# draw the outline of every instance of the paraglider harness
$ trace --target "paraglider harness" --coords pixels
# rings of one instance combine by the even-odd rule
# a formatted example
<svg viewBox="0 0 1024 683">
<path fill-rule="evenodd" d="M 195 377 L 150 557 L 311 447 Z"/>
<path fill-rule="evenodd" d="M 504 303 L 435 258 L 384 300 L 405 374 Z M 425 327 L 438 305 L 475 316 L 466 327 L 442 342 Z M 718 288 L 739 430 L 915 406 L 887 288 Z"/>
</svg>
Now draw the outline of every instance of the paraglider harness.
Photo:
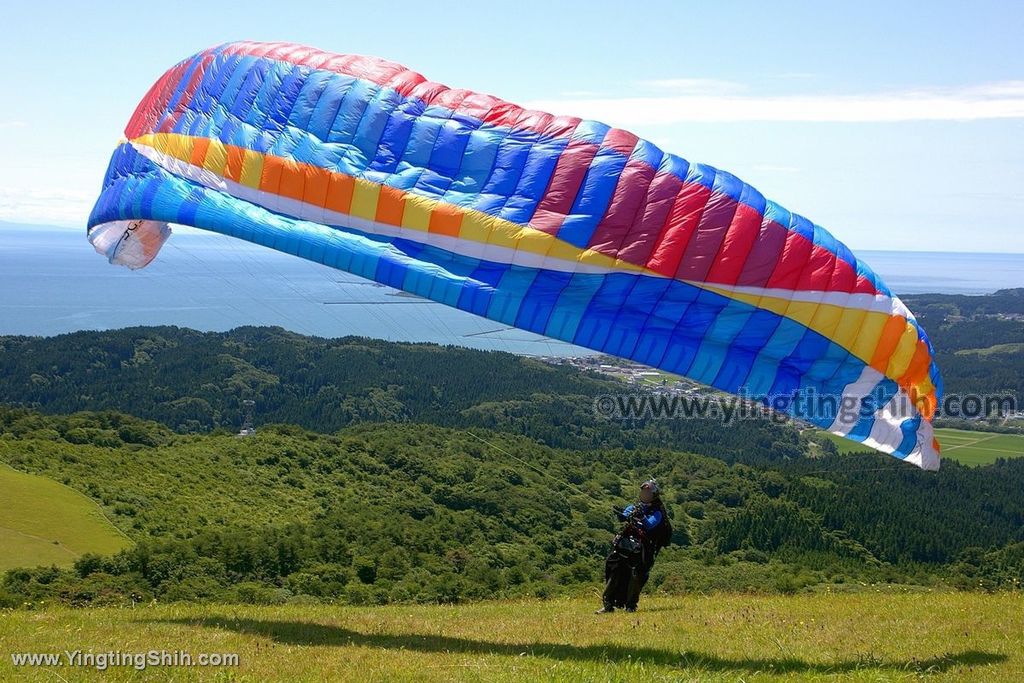
<svg viewBox="0 0 1024 683">
<path fill-rule="evenodd" d="M 642 551 L 646 534 L 643 524 L 643 513 L 639 511 L 641 506 L 637 505 L 626 519 L 623 527 L 613 540 L 613 547 L 619 554 L 630 557 Z"/>
<path fill-rule="evenodd" d="M 652 561 L 660 549 L 669 545 L 672 534 L 671 526 L 664 505 L 659 505 L 657 509 L 662 513 L 660 523 L 650 531 L 644 528 L 644 518 L 651 510 L 644 512 L 642 504 L 637 503 L 633 507 L 621 530 L 613 539 L 613 547 L 615 552 L 627 558 L 640 560 L 642 565 Z M 651 557 L 646 557 L 647 552 L 651 553 Z"/>
</svg>

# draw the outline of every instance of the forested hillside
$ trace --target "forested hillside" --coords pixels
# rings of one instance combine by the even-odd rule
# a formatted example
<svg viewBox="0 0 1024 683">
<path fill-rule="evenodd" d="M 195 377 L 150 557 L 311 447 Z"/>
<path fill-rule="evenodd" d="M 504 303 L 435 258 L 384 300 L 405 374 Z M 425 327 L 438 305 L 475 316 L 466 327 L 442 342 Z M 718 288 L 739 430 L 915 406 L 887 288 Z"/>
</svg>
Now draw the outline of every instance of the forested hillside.
<svg viewBox="0 0 1024 683">
<path fill-rule="evenodd" d="M 661 448 L 574 450 L 550 448 L 521 436 L 413 423 L 353 425 L 329 436 L 287 426 L 270 426 L 245 439 L 225 434 L 177 435 L 161 425 L 114 413 L 47 416 L 19 409 L 0 410 L 0 462 L 61 481 L 98 501 L 112 520 L 138 543 L 114 557 L 84 556 L 72 570 L 26 569 L 8 573 L 0 597 L 8 605 L 56 601 L 72 604 L 123 603 L 136 599 L 272 602 L 306 600 L 351 602 L 437 601 L 592 590 L 600 579 L 601 561 L 614 527 L 611 506 L 629 501 L 639 480 L 654 475 L 662 482 L 675 531 L 673 546 L 662 553 L 651 586 L 668 591 L 727 589 L 788 592 L 810 586 L 883 582 L 994 588 L 1016 587 L 1024 574 L 1024 459 L 973 469 L 951 463 L 935 475 L 869 455 L 786 461 L 765 470 Z"/>
<path fill-rule="evenodd" d="M 761 420 L 724 425 L 719 419 L 609 421 L 594 414 L 594 397 L 631 390 L 622 383 L 606 377 L 503 353 L 423 344 L 402 344 L 359 338 L 328 340 L 294 334 L 277 328 L 241 328 L 225 333 L 204 333 L 178 328 L 140 328 L 103 332 L 83 332 L 51 338 L 0 337 L 0 401 L 53 413 L 111 409 L 157 421 L 182 434 L 222 428 L 237 432 L 243 421 L 244 400 L 255 400 L 255 424 L 286 423 L 325 433 L 359 422 L 422 422 L 453 427 L 481 427 L 521 434 L 554 447 L 574 448 L 668 446 L 734 461 L 758 462 L 802 455 L 795 429 Z"/>
<path fill-rule="evenodd" d="M 1024 408 L 1024 288 L 1001 291 L 991 295 L 978 296 L 933 294 L 908 296 L 904 299 L 927 331 L 936 350 L 936 362 L 942 371 L 946 392 L 960 394 L 997 394 L 1014 396 L 1019 410 Z"/>
</svg>

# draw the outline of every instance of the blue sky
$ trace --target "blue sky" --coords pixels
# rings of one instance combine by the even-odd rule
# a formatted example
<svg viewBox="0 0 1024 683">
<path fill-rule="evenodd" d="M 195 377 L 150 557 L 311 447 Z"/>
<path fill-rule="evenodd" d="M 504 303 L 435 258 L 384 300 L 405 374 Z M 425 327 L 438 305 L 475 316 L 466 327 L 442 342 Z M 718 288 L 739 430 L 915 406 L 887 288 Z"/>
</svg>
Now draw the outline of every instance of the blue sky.
<svg viewBox="0 0 1024 683">
<path fill-rule="evenodd" d="M 6 56 L 0 101 L 0 220 L 83 227 L 110 154 L 138 100 L 165 69 L 186 56 L 211 45 L 237 39 L 284 40 L 309 44 L 331 51 L 373 54 L 406 64 L 434 80 L 489 93 L 557 113 L 587 116 L 630 130 L 687 159 L 717 165 L 752 183 L 770 198 L 826 227 L 854 249 L 1024 252 L 1024 49 L 1024 4 L 1013 2 L 702 3 L 538 2 L 519 0 L 489 9 L 486 3 L 310 2 L 284 2 L 131 4 L 26 2 L 6 6 L 0 32 Z"/>
</svg>

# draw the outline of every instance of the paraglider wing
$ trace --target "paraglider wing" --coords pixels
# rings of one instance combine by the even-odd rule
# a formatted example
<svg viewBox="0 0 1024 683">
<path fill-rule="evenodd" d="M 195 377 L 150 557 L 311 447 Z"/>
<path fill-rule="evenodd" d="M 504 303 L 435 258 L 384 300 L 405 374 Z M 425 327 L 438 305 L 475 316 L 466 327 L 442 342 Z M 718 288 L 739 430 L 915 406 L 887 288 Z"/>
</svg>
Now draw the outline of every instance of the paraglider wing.
<svg viewBox="0 0 1024 683">
<path fill-rule="evenodd" d="M 122 221 L 139 221 L 148 242 L 120 259 L 133 267 L 147 264 L 166 237 L 166 222 L 219 232 L 332 266 L 496 321 L 673 372 L 729 392 L 758 398 L 809 422 L 930 470 L 939 467 L 939 449 L 931 428 L 942 387 L 929 340 L 910 312 L 876 275 L 824 229 L 784 209 L 731 174 L 675 156 L 628 132 L 599 123 L 523 109 L 494 97 L 441 86 L 399 65 L 375 58 L 333 54 L 298 45 L 241 42 L 211 48 L 177 64 L 157 81 L 139 104 L 109 165 L 102 192 L 89 219 L 89 236 L 116 263 L 111 235 L 125 235 Z"/>
</svg>

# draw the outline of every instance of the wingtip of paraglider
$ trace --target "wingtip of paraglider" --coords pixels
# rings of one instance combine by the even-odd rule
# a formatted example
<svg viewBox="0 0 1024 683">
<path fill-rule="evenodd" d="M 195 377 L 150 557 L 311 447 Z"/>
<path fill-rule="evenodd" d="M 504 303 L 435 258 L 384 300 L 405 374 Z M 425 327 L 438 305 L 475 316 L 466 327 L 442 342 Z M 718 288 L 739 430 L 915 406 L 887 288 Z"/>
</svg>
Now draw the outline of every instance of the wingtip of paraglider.
<svg viewBox="0 0 1024 683">
<path fill-rule="evenodd" d="M 153 261 L 166 241 L 171 236 L 171 229 L 166 222 L 141 219 L 112 221 L 93 226 L 87 229 L 87 238 L 97 252 L 107 258 L 109 263 L 124 266 L 134 270 L 143 268 Z"/>
<path fill-rule="evenodd" d="M 941 459 L 939 455 L 936 451 L 930 449 L 923 453 L 920 464 L 921 469 L 928 471 L 939 471 L 941 464 Z"/>
<path fill-rule="evenodd" d="M 927 433 L 924 438 L 919 439 L 917 448 L 911 454 L 907 456 L 906 460 L 926 471 L 939 471 L 941 464 L 940 446 L 938 442 L 931 434 L 931 423 L 927 423 L 929 428 L 925 430 Z"/>
</svg>

